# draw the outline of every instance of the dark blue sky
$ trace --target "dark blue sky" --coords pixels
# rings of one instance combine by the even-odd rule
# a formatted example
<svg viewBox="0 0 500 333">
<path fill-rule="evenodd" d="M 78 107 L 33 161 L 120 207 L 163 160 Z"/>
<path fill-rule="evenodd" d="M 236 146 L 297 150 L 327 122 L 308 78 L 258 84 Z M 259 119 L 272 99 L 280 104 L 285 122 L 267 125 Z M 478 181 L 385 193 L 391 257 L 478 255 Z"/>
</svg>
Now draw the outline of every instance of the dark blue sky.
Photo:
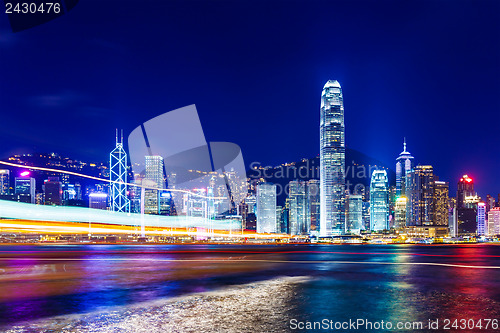
<svg viewBox="0 0 500 333">
<path fill-rule="evenodd" d="M 81 1 L 71 12 L 51 22 L 23 32 L 11 33 L 4 13 L 0 20 L 0 67 L 1 157 L 20 151 L 56 151 L 87 160 L 105 160 L 114 143 L 114 128 L 124 128 L 126 134 L 143 122 L 161 113 L 190 104 L 196 104 L 208 141 L 228 141 L 240 144 L 247 164 L 257 160 L 265 164 L 276 164 L 317 155 L 319 150 L 319 109 L 321 89 L 328 79 L 337 79 L 343 85 L 347 146 L 392 165 L 402 148 L 403 136 L 407 138 L 409 150 L 421 164 L 432 164 L 442 180 L 450 181 L 453 192 L 460 176 L 466 172 L 474 177 L 480 194 L 500 192 L 499 118 L 500 100 L 500 1 L 213 1 Z"/>
</svg>

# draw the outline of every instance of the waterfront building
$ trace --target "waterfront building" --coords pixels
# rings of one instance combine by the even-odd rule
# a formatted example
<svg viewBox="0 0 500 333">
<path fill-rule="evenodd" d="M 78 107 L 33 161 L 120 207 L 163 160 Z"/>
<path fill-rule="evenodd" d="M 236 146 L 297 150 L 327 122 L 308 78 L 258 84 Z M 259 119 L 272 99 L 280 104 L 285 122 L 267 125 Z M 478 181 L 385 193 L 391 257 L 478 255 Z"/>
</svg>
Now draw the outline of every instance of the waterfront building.
<svg viewBox="0 0 500 333">
<path fill-rule="evenodd" d="M 491 236 L 500 235 L 500 207 L 493 207 L 488 213 L 488 235 Z"/>
<path fill-rule="evenodd" d="M 276 198 L 277 190 L 276 185 L 268 183 L 262 183 L 257 186 L 256 204 L 257 228 L 257 233 L 276 233 Z"/>
<path fill-rule="evenodd" d="M 406 194 L 406 174 L 412 170 L 414 157 L 406 150 L 406 139 L 404 139 L 403 148 L 404 148 L 396 160 L 396 198 Z"/>
<path fill-rule="evenodd" d="M 364 199 L 362 203 L 362 212 L 363 224 L 364 230 L 370 230 L 370 203 L 368 198 L 368 200 Z"/>
<path fill-rule="evenodd" d="M 324 85 L 321 98 L 320 119 L 320 235 L 324 237 L 336 234 L 341 234 L 345 233 L 345 177 L 344 173 L 345 167 L 345 132 L 344 115 L 343 96 L 341 86 L 337 80 L 330 80 Z"/>
<path fill-rule="evenodd" d="M 400 197 L 396 199 L 395 210 L 395 215 L 394 213 L 395 218 L 394 227 L 397 230 L 401 230 L 405 228 L 406 224 L 406 212 L 407 200 L 406 196 L 400 196 Z"/>
<path fill-rule="evenodd" d="M 435 217 L 434 202 L 434 180 L 433 167 L 429 165 L 418 165 L 409 172 L 406 176 L 406 187 L 405 189 L 408 202 L 407 203 L 406 220 L 407 226 L 417 226 L 432 225 Z"/>
<path fill-rule="evenodd" d="M 389 209 L 388 194 L 388 178 L 386 170 L 374 170 L 371 177 L 370 188 L 370 230 L 375 231 L 387 230 L 388 228 Z"/>
<path fill-rule="evenodd" d="M 320 181 L 316 179 L 312 179 L 307 181 L 306 185 L 307 199 L 307 215 L 311 222 L 307 221 L 309 224 L 309 231 L 318 231 L 320 227 L 320 185 Z"/>
<path fill-rule="evenodd" d="M 0 169 L 0 195 L 9 195 L 10 193 L 10 170 L 6 169 Z"/>
<path fill-rule="evenodd" d="M 106 210 L 108 206 L 107 199 L 108 201 L 108 196 L 106 193 L 98 192 L 94 192 L 89 194 L 89 208 L 96 209 Z"/>
<path fill-rule="evenodd" d="M 44 191 L 45 205 L 62 205 L 62 193 L 63 195 L 62 187 L 62 183 L 59 179 L 59 177 L 48 177 L 48 179 L 44 181 L 43 187 Z"/>
<path fill-rule="evenodd" d="M 360 234 L 361 230 L 365 230 L 363 223 L 363 201 L 361 195 L 351 195 L 353 194 L 347 196 L 347 232 L 354 234 Z"/>
<path fill-rule="evenodd" d="M 111 200 L 110 205 L 112 211 L 130 213 L 130 201 L 127 194 L 127 155 L 123 146 L 123 132 L 122 130 L 121 141 L 118 140 L 118 130 L 116 133 L 116 140 L 115 147 L 110 154 L 110 159 L 109 178 L 111 182 L 110 185 L 110 198 Z"/>
<path fill-rule="evenodd" d="M 248 213 L 251 214 L 255 214 L 256 212 L 256 205 L 257 201 L 256 196 L 252 194 L 244 199 L 245 202 L 248 206 Z"/>
<path fill-rule="evenodd" d="M 282 222 L 283 216 L 282 214 L 283 208 L 282 206 L 276 206 L 276 232 L 278 233 L 282 233 L 282 229 L 283 221 Z"/>
<path fill-rule="evenodd" d="M 439 181 L 435 180 L 434 183 L 434 196 L 433 200 L 434 216 L 434 225 L 444 226 L 448 225 L 449 219 L 449 184 L 443 181 Z"/>
<path fill-rule="evenodd" d="M 207 195 L 207 191 L 204 189 L 193 189 L 187 196 L 187 202 L 186 206 L 187 210 L 187 217 L 195 217 L 208 218 L 209 216 Z"/>
<path fill-rule="evenodd" d="M 457 236 L 472 236 L 476 235 L 477 229 L 477 208 L 461 207 L 463 208 L 457 208 Z"/>
<path fill-rule="evenodd" d="M 36 185 L 35 178 L 29 176 L 29 172 L 23 172 L 20 177 L 15 177 L 15 194 L 17 201 L 22 202 L 35 204 L 35 195 Z"/>
<path fill-rule="evenodd" d="M 289 215 L 290 230 L 289 231 L 291 235 L 301 235 L 308 234 L 309 230 L 310 222 L 310 218 L 307 213 L 308 212 L 307 208 L 306 185 L 305 181 L 295 180 L 288 183 L 289 194 L 288 195 L 290 208 Z"/>
<path fill-rule="evenodd" d="M 475 196 L 476 194 L 474 190 L 474 182 L 472 178 L 471 178 L 467 175 L 463 175 L 463 176 L 459 181 L 457 185 L 457 209 L 461 208 L 466 207 L 466 198 Z M 467 207 L 470 208 L 472 207 Z"/>
<path fill-rule="evenodd" d="M 159 189 L 164 189 L 165 187 L 163 158 L 158 155 L 145 156 L 146 161 L 145 176 L 142 182 L 143 186 L 148 187 L 144 189 L 144 203 L 141 202 L 141 205 L 144 205 L 144 214 L 160 214 L 160 204 L 159 196 L 160 198 L 160 193 Z"/>
<path fill-rule="evenodd" d="M 460 179 L 457 185 L 457 236 L 471 236 L 476 235 L 477 229 L 477 204 L 480 200 L 475 191 L 474 190 L 474 182 L 472 178 L 467 175 L 463 175 Z"/>
<path fill-rule="evenodd" d="M 484 236 L 487 234 L 486 215 L 486 204 L 483 202 L 479 202 L 477 206 L 477 235 L 480 236 Z"/>
</svg>

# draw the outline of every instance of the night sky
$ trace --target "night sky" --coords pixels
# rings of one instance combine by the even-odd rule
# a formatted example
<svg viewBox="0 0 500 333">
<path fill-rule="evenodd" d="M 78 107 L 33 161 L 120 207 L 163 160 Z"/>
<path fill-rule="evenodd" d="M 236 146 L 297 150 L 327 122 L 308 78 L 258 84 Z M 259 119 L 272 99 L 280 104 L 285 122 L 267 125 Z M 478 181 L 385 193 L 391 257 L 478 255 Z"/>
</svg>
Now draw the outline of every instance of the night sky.
<svg viewBox="0 0 500 333">
<path fill-rule="evenodd" d="M 420 164 L 432 164 L 441 180 L 450 181 L 452 195 L 459 177 L 465 173 L 472 176 L 481 195 L 500 193 L 499 115 L 500 102 L 500 1 L 213 1 L 81 1 L 72 11 L 53 21 L 26 31 L 12 33 L 6 15 L 0 13 L 0 159 L 19 152 L 57 152 L 84 160 L 105 161 L 114 145 L 114 128 L 123 128 L 126 135 L 141 123 L 159 114 L 195 103 L 208 141 L 230 141 L 241 146 L 247 165 L 256 160 L 270 166 L 319 154 L 319 111 L 321 90 L 327 79 L 337 79 L 343 87 L 347 146 L 391 165 L 402 150 L 403 137 L 407 137 L 408 149 Z"/>
</svg>

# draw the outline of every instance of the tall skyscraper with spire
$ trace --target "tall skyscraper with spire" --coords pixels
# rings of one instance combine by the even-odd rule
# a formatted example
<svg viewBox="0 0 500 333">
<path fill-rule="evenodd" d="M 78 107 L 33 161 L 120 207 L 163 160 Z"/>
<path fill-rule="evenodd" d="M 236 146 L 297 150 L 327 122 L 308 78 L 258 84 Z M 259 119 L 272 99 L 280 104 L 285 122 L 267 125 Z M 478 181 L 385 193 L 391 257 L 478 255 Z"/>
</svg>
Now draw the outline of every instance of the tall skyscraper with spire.
<svg viewBox="0 0 500 333">
<path fill-rule="evenodd" d="M 396 160 L 397 161 L 396 166 L 396 199 L 400 197 L 405 195 L 406 191 L 405 189 L 406 183 L 406 174 L 412 170 L 414 157 L 406 150 L 406 139 L 404 139 L 404 147 L 403 152 L 401 152 L 399 156 Z"/>
<path fill-rule="evenodd" d="M 119 142 L 118 137 L 118 129 L 116 132 L 116 145 L 114 150 L 110 154 L 110 175 L 111 187 L 110 191 L 111 199 L 111 210 L 119 212 L 130 212 L 130 201 L 127 196 L 127 155 L 123 146 L 123 131 Z"/>
<path fill-rule="evenodd" d="M 344 115 L 343 96 L 341 86 L 337 80 L 329 80 L 324 86 L 321 97 L 320 120 L 320 236 L 328 236 L 345 233 L 345 132 Z"/>
</svg>

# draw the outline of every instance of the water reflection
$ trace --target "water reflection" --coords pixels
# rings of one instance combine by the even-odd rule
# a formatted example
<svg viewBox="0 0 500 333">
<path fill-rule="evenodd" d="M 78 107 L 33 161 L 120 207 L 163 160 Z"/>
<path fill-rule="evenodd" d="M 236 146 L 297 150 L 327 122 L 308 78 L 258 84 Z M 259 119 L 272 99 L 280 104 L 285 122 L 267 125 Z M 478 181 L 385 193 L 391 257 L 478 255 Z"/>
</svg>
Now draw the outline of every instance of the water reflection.
<svg viewBox="0 0 500 333">
<path fill-rule="evenodd" d="M 23 321 L 59 315 L 83 313 L 193 293 L 199 294 L 232 285 L 261 282 L 281 276 L 312 277 L 299 284 L 294 284 L 293 295 L 280 303 L 285 309 L 276 309 L 277 313 L 286 313 L 288 318 L 297 317 L 306 320 L 321 320 L 325 318 L 340 320 L 363 318 L 371 320 L 410 321 L 462 316 L 498 318 L 500 314 L 499 269 L 477 269 L 420 265 L 415 263 L 435 263 L 500 266 L 500 247 L 479 245 L 459 246 L 328 246 L 319 245 L 303 246 L 211 246 L 68 246 L 64 247 L 42 246 L 9 246 L 0 248 L 0 322 L 9 325 Z M 271 302 L 273 295 L 261 298 L 262 304 Z"/>
</svg>

